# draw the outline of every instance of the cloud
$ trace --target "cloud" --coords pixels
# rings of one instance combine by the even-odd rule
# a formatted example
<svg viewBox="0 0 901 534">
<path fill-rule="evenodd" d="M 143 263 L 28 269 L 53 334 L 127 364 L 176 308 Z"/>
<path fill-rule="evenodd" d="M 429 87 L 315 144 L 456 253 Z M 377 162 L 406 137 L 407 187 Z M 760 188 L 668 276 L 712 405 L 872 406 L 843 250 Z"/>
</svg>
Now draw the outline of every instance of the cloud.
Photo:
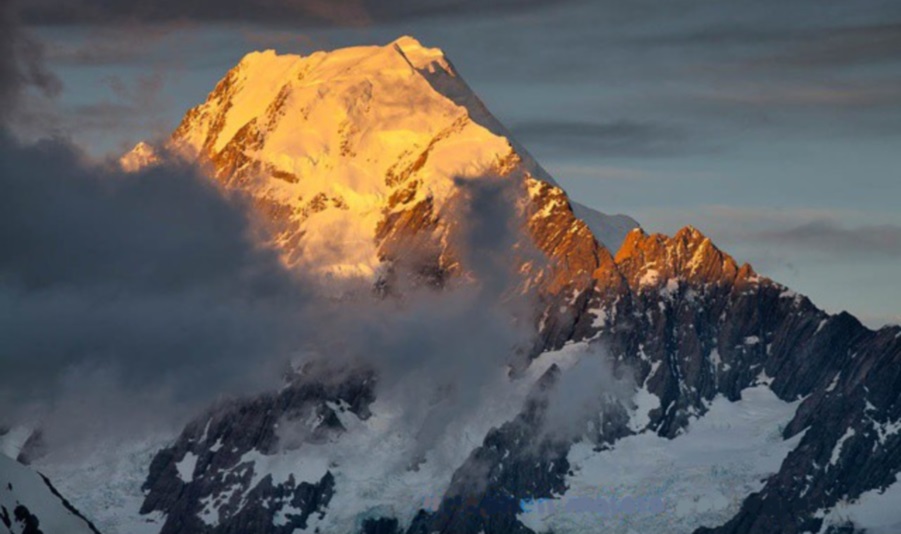
<svg viewBox="0 0 901 534">
<path fill-rule="evenodd" d="M 109 143 L 107 149 L 119 154 L 127 151 L 140 139 L 167 138 L 172 129 L 171 120 L 166 112 L 171 104 L 172 95 L 165 92 L 170 73 L 158 68 L 149 68 L 147 72 L 141 72 L 128 76 L 113 73 L 98 79 L 96 97 L 86 102 L 75 103 L 53 98 L 31 92 L 23 95 L 15 115 L 10 121 L 10 128 L 21 139 L 36 140 L 49 136 L 77 139 L 81 143 L 89 146 L 98 140 Z"/>
<path fill-rule="evenodd" d="M 559 369 L 554 382 L 542 393 L 546 406 L 542 419 L 541 437 L 556 443 L 567 443 L 586 437 L 597 442 L 611 439 L 610 435 L 604 435 L 605 425 L 611 425 L 611 421 L 605 419 L 627 418 L 626 409 L 634 395 L 636 385 L 630 368 L 621 367 L 619 377 L 614 369 L 614 363 L 607 350 L 601 344 L 591 344 L 579 350 L 578 358 L 570 367 Z"/>
<path fill-rule="evenodd" d="M 262 30 L 258 28 L 251 28 L 242 30 L 241 34 L 243 38 L 249 45 L 255 49 L 262 49 L 273 48 L 282 50 L 285 49 L 297 49 L 302 47 L 308 49 L 316 47 L 315 40 L 308 35 L 289 30 L 279 29 L 272 29 Z"/>
<path fill-rule="evenodd" d="M 878 220 L 892 220 L 894 214 L 830 208 L 771 208 L 759 206 L 702 205 L 684 209 L 655 208 L 643 214 L 642 220 L 648 230 L 673 233 L 682 226 L 690 224 L 699 228 L 727 249 L 754 249 L 754 253 L 794 253 L 799 256 L 815 253 L 836 258 L 865 260 L 891 258 L 901 256 L 901 226 L 889 222 L 879 223 Z"/>
<path fill-rule="evenodd" d="M 0 7 L 0 124 L 5 124 L 17 110 L 17 105 L 26 89 L 35 88 L 48 95 L 57 95 L 62 87 L 58 78 L 46 69 L 43 61 L 44 51 L 42 44 L 23 31 L 11 2 L 4 2 Z"/>
<path fill-rule="evenodd" d="M 449 421 L 472 411 L 488 376 L 501 372 L 511 359 L 529 352 L 515 347 L 529 342 L 529 308 L 516 293 L 507 294 L 511 260 L 529 252 L 521 246 L 512 252 L 518 192 L 510 190 L 510 180 L 490 179 L 458 183 L 458 202 L 441 217 L 459 239 L 452 244 L 470 282 L 440 293 L 409 288 L 402 302 L 361 296 L 351 304 L 325 297 L 299 272 L 285 270 L 275 251 L 259 244 L 266 239 L 248 215 L 248 205 L 239 197 L 225 193 L 193 167 L 173 161 L 128 175 L 109 164 L 93 162 L 75 147 L 58 139 L 23 145 L 0 129 L 0 251 L 0 336 L 5 350 L 0 357 L 0 401 L 6 408 L 3 421 L 39 424 L 51 445 L 71 444 L 99 435 L 138 435 L 150 425 L 176 426 L 220 396 L 246 395 L 280 386 L 290 363 L 315 357 L 338 364 L 375 367 L 385 388 L 393 384 L 412 398 L 401 406 L 422 409 L 415 431 L 420 455 L 432 445 Z M 154 104 L 162 80 L 151 75 L 133 85 L 111 77 L 106 83 L 119 102 L 101 102 L 87 111 L 91 121 L 112 125 L 132 107 Z M 18 77 L 4 77 L 4 104 L 20 101 L 26 87 L 45 82 L 41 77 L 19 75 L 44 71 L 41 55 L 27 55 L 1 66 Z M 3 24 L 17 32 L 2 34 L 6 50 L 19 50 L 23 35 L 10 17 Z"/>
<path fill-rule="evenodd" d="M 117 25 L 90 27 L 90 39 L 74 39 L 68 33 L 44 35 L 46 60 L 56 65 L 98 66 L 103 65 L 125 65 L 132 64 L 137 60 L 157 55 L 161 46 L 165 44 L 166 40 L 176 34 L 183 46 L 188 46 L 193 24 L 174 22 L 152 24 L 131 22 L 124 22 Z"/>
<path fill-rule="evenodd" d="M 502 79 L 505 84 L 495 98 L 500 101 L 515 101 L 518 94 L 511 86 L 536 89 L 533 97 L 548 103 L 553 122 L 526 117 L 513 130 L 527 145 L 531 142 L 550 145 L 570 155 L 575 152 L 602 155 L 622 155 L 634 157 L 670 155 L 699 148 L 694 144 L 704 131 L 711 131 L 703 121 L 717 122 L 721 127 L 716 133 L 735 134 L 737 124 L 744 130 L 748 123 L 721 124 L 730 121 L 736 112 L 744 122 L 746 108 L 753 108 L 754 117 L 763 116 L 762 110 L 778 111 L 818 97 L 821 103 L 813 106 L 819 117 L 836 123 L 833 102 L 844 95 L 847 102 L 864 102 L 875 95 L 881 107 L 891 107 L 893 102 L 884 98 L 894 87 L 885 70 L 879 72 L 878 87 L 841 69 L 857 65 L 883 67 L 893 60 L 884 50 L 894 50 L 896 18 L 889 10 L 878 14 L 884 21 L 879 29 L 862 17 L 845 23 L 841 9 L 823 11 L 816 22 L 797 14 L 817 7 L 812 1 L 790 6 L 770 2 L 724 7 L 708 3 L 679 1 L 650 10 L 644 4 L 586 3 L 573 2 L 553 11 L 537 11 L 552 3 L 539 1 L 526 3 L 530 10 L 520 11 L 521 2 L 490 2 L 454 1 L 437 3 L 407 2 L 343 2 L 331 3 L 298 1 L 266 2 L 249 11 L 245 3 L 196 0 L 131 3 L 106 0 L 73 2 L 60 0 L 35 0 L 23 5 L 25 19 L 31 24 L 89 24 L 81 30 L 90 35 L 99 30 L 108 30 L 116 35 L 99 40 L 87 39 L 81 47 L 48 50 L 56 62 L 73 64 L 93 64 L 123 62 L 142 53 L 141 42 L 156 42 L 157 35 L 136 33 L 135 46 L 128 46 L 131 29 L 160 24 L 179 24 L 186 21 L 186 28 L 215 23 L 254 20 L 264 32 L 268 28 L 317 28 L 337 26 L 355 28 L 360 25 L 385 26 L 381 31 L 392 32 L 409 21 L 426 35 L 430 32 L 440 44 L 440 37 L 459 45 L 462 61 L 453 56 L 464 73 L 482 72 L 482 80 Z M 105 242 L 88 240 L 85 235 L 105 236 L 107 231 L 113 231 L 112 243 L 121 249 L 124 258 L 119 258 L 106 247 L 105 261 L 86 267 L 76 260 L 71 273 L 51 271 L 49 262 L 36 262 L 37 270 L 13 269 L 6 274 L 10 281 L 2 309 L 9 315 L 20 307 L 35 319 L 30 330 L 23 327 L 21 332 L 6 331 L 11 335 L 30 335 L 30 340 L 52 345 L 57 340 L 69 339 L 73 348 L 63 351 L 70 360 L 50 349 L 45 352 L 52 356 L 45 379 L 36 380 L 42 392 L 48 390 L 55 379 L 75 373 L 84 377 L 82 383 L 96 382 L 122 385 L 139 383 L 143 371 L 132 370 L 130 361 L 123 355 L 121 362 L 109 354 L 116 352 L 91 339 L 107 340 L 108 346 L 128 348 L 146 337 L 149 348 L 139 348 L 137 361 L 153 361 L 150 353 L 159 353 L 177 360 L 185 359 L 184 376 L 159 376 L 150 372 L 146 387 L 168 388 L 175 395 L 189 395 L 193 392 L 181 390 L 193 370 L 195 376 L 207 373 L 202 356 L 217 353 L 217 343 L 226 345 L 222 364 L 226 383 L 230 380 L 228 370 L 241 370 L 238 353 L 286 355 L 302 331 L 294 337 L 281 331 L 294 315 L 305 313 L 305 309 L 267 298 L 257 299 L 248 287 L 269 279 L 277 288 L 284 282 L 290 287 L 295 282 L 283 281 L 284 273 L 259 267 L 272 276 L 251 277 L 253 283 L 235 278 L 242 269 L 229 262 L 222 280 L 232 280 L 231 284 L 210 285 L 198 271 L 175 269 L 172 278 L 178 280 L 176 273 L 181 272 L 183 286 L 161 294 L 140 285 L 161 282 L 154 276 L 121 279 L 126 272 L 140 273 L 141 269 L 156 263 L 146 256 L 140 256 L 151 263 L 132 262 L 127 260 L 136 245 L 107 227 L 129 227 L 129 223 L 121 223 L 104 208 L 98 211 L 107 223 L 93 223 L 91 232 L 84 231 L 82 225 L 92 221 L 70 216 L 66 228 L 56 227 L 46 242 L 69 252 L 56 258 L 59 268 L 80 250 L 91 250 Z M 461 295 L 462 303 L 440 313 L 429 314 L 434 303 L 426 294 L 420 296 L 422 304 L 408 303 L 414 315 L 407 317 L 410 330 L 433 328 L 436 338 L 463 352 L 481 352 L 465 347 L 467 328 L 499 324 L 492 319 L 479 324 L 477 319 L 486 317 L 474 312 L 473 302 L 481 302 L 477 297 Z M 14 109 L 6 95 L 20 95 L 26 87 L 44 87 L 53 92 L 53 85 L 40 75 L 33 75 L 28 72 L 47 72 L 41 67 L 39 47 L 24 46 L 25 53 L 3 54 L 0 65 L 4 109 Z M 125 181 L 114 172 L 81 164 L 84 156 L 58 143 L 44 146 L 51 161 L 63 152 L 54 171 L 62 177 L 72 173 L 83 177 L 75 183 L 114 183 Z M 114 128 L 128 111 L 129 102 L 139 102 L 140 98 L 130 98 L 123 90 L 116 100 L 107 99 L 75 111 L 81 119 L 100 128 Z M 383 346 L 398 348 L 393 354 L 414 359 L 427 348 L 445 357 L 458 352 L 439 350 L 428 340 L 412 334 L 408 339 L 382 339 Z M 341 338 L 354 337 L 358 332 L 360 341 L 385 334 L 375 325 L 367 323 L 375 332 L 359 331 L 360 325 L 344 321 L 348 329 L 343 332 L 328 328 L 322 329 Z M 105 205 L 98 199 L 84 200 L 85 196 L 116 198 L 121 191 L 108 192 L 99 186 L 93 194 L 79 193 L 70 198 L 87 205 Z M 783 243 L 804 242 L 800 247 L 822 250 L 827 238 L 807 236 L 803 238 L 782 236 Z M 864 121 L 857 112 L 862 105 L 845 105 L 855 114 L 840 122 L 848 125 L 848 131 L 858 133 Z M 778 240 L 772 228 L 758 229 L 753 237 L 763 247 Z M 11 36 L 22 34 L 18 30 L 0 35 L 0 51 L 20 50 Z M 35 194 L 33 211 L 52 221 L 54 212 Z M 177 224 L 172 220 L 168 232 L 177 238 L 193 225 L 189 217 Z M 345 39 L 373 41 L 375 33 L 344 32 Z M 588 120 L 584 117 L 602 117 L 613 105 L 617 112 L 613 117 L 630 117 L 622 120 Z M 39 326 L 42 320 L 60 333 L 43 340 Z M 64 231 L 82 232 L 74 242 L 88 242 L 87 249 L 67 245 L 71 240 Z M 720 88 L 723 92 L 712 96 L 737 96 L 742 98 L 720 98 L 721 106 L 711 105 L 715 100 L 705 89 Z M 452 359 L 447 365 L 461 365 L 459 377 L 469 376 L 469 360 L 457 362 Z M 789 220 L 781 230 L 796 229 L 812 220 Z M 167 40 L 180 43 L 188 32 L 163 33 Z M 7 147 L 11 165 L 25 156 L 16 149 Z M 107 287 L 96 281 L 88 283 L 89 273 L 103 273 L 99 280 L 111 280 Z M 168 168 L 157 172 L 184 176 L 194 172 Z M 440 320 L 446 320 L 453 335 L 441 337 Z M 64 208 L 61 213 L 71 213 L 64 198 L 48 195 Z M 702 95 L 697 107 L 687 106 L 683 97 L 692 98 Z M 850 232 L 861 229 L 836 223 L 834 229 Z M 772 16 L 774 4 L 789 11 L 778 17 Z M 796 123 L 806 118 L 782 115 L 780 120 Z M 785 65 L 798 64 L 797 72 L 787 77 Z M 114 372 L 103 366 L 111 362 L 125 367 Z M 148 187 L 149 177 L 140 174 L 135 181 Z M 683 41 L 685 45 L 675 45 L 665 39 L 671 35 Z M 259 265 L 255 253 L 248 252 L 250 265 Z M 220 325 L 227 325 L 222 340 L 216 341 Z M 181 265 L 166 253 L 164 264 Z M 565 104 L 571 95 L 579 105 L 566 108 Z M 442 17 L 441 24 L 429 25 L 426 19 Z M 110 272 L 110 266 L 118 263 L 129 267 Z M 196 392 L 200 398 L 208 395 L 215 387 Z M 185 54 L 199 54 L 198 48 L 186 47 Z M 823 90 L 824 68 L 831 82 Z M 244 389 L 249 384 L 232 383 L 236 391 Z M 11 17 L 3 18 L 3 30 L 11 25 Z M 75 319 L 83 320 L 88 327 L 76 328 Z M 167 339 L 183 340 L 170 346 L 162 344 Z M 159 187 L 172 187 L 170 180 L 162 179 Z M 360 308 L 370 310 L 376 315 L 383 313 L 383 308 Z M 680 225 L 687 222 L 684 209 L 679 215 Z M 875 3 L 868 3 L 867 13 L 875 13 Z M 277 40 L 292 41 L 291 35 L 279 35 Z M 402 319 L 398 317 L 386 326 L 401 325 Z M 190 347 L 189 355 L 196 354 L 198 359 L 181 357 Z M 753 87 L 749 92 L 736 91 L 734 87 Z M 762 100 L 759 93 L 781 96 Z M 33 163 L 41 159 L 31 152 L 28 160 Z M 733 20 L 742 20 L 742 27 L 728 25 Z M 446 18 L 456 18 L 454 25 L 444 23 Z M 477 31 L 468 30 L 473 22 L 478 22 Z M 121 31 L 115 28 L 122 24 L 132 24 Z M 309 326 L 325 324 L 318 318 Z M 415 322 L 422 314 L 425 326 Z M 485 369 L 472 363 L 474 372 Z M 867 28 L 873 28 L 873 36 L 867 36 Z M 754 233 L 736 227 L 735 232 Z M 717 229 L 715 225 L 704 225 L 705 229 Z M 431 44 L 429 37 L 422 37 L 425 44 Z M 244 36 L 251 40 L 259 38 L 251 34 Z M 142 213 L 138 206 L 133 210 L 136 215 Z M 136 233 L 136 242 L 140 242 L 142 234 Z M 210 240 L 211 246 L 224 238 Z M 476 324 L 466 321 L 471 314 Z M 210 265 L 211 272 L 216 272 L 217 265 Z M 186 334 L 198 334 L 196 341 Z M 769 121 L 753 124 L 769 126 Z M 174 244 L 169 250 L 182 250 Z M 164 252 L 160 241 L 156 249 Z M 591 83 L 572 84 L 573 80 Z M 8 7 L 3 16 L 12 14 Z M 27 283 L 39 284 L 28 289 Z M 222 64 L 223 71 L 232 65 Z M 251 246 L 245 242 L 237 248 Z M 230 290 L 219 293 L 227 285 Z M 167 214 L 159 216 L 165 222 Z M 209 57 L 203 65 L 209 66 Z M 848 10 L 861 10 L 856 6 Z"/>
<path fill-rule="evenodd" d="M 104 0 L 35 0 L 22 3 L 23 15 L 30 24 L 60 24 L 63 28 L 41 28 L 54 62 L 120 65 L 131 60 L 145 64 L 167 58 L 207 66 L 219 60 L 218 72 L 224 72 L 247 48 L 270 47 L 306 52 L 346 45 L 388 42 L 401 33 L 412 33 L 429 45 L 443 47 L 502 120 L 528 128 L 535 119 L 527 115 L 533 102 L 540 101 L 556 121 L 568 123 L 569 135 L 526 131 L 536 143 L 569 156 L 591 153 L 629 157 L 663 156 L 728 147 L 738 148 L 756 132 L 803 130 L 808 135 L 893 135 L 898 131 L 897 76 L 892 69 L 901 12 L 878 0 L 820 9 L 814 1 L 804 1 L 787 6 L 771 1 L 728 7 L 691 0 L 680 0 L 650 9 L 646 3 L 513 1 L 342 1 L 270 0 L 248 11 L 242 3 L 197 0 L 133 3 Z M 198 99 L 216 82 L 211 76 L 208 86 L 196 87 Z M 208 36 L 216 51 L 204 47 L 203 36 Z M 234 32 L 225 47 L 221 36 Z M 193 101 L 179 101 L 179 111 Z M 171 109 L 170 120 L 177 120 L 177 112 Z"/>
<path fill-rule="evenodd" d="M 511 129 L 515 137 L 527 145 L 531 143 L 550 145 L 574 153 L 599 155 L 630 156 L 664 156 L 684 152 L 687 148 L 686 134 L 673 127 L 654 123 L 623 120 L 604 122 L 570 121 L 549 119 L 514 123 Z"/>
<path fill-rule="evenodd" d="M 848 23 L 829 19 L 823 27 L 811 26 L 758 23 L 731 24 L 716 23 L 692 30 L 675 33 L 665 33 L 635 39 L 636 44 L 706 48 L 715 47 L 745 50 L 748 55 L 747 61 L 739 62 L 743 68 L 825 68 L 888 62 L 897 62 L 901 51 L 901 23 L 890 18 L 868 23 Z"/>
<path fill-rule="evenodd" d="M 184 1 L 168 0 L 139 4 L 109 0 L 36 0 L 23 7 L 23 17 L 29 24 L 92 24 L 122 21 L 164 22 L 169 21 L 218 22 L 240 21 L 245 22 L 266 22 L 279 25 L 310 26 L 334 26 L 355 27 L 437 16 L 457 16 L 465 14 L 488 14 L 533 8 L 554 4 L 546 0 L 490 0 L 486 1 L 458 0 L 425 3 L 412 0 L 379 1 L 375 0 L 274 0 L 259 3 L 252 9 L 247 9 L 246 3 L 234 0 L 190 0 Z"/>
<path fill-rule="evenodd" d="M 806 82 L 774 82 L 770 81 L 738 84 L 726 83 L 714 85 L 702 93 L 702 98 L 710 102 L 752 107 L 760 109 L 801 109 L 818 107 L 822 109 L 836 110 L 845 109 L 893 108 L 897 106 L 897 95 L 901 89 L 901 78 L 882 80 L 878 83 L 867 81 L 818 83 Z"/>
<path fill-rule="evenodd" d="M 532 352 L 539 301 L 533 293 L 523 291 L 518 271 L 522 261 L 531 260 L 538 270 L 542 260 L 522 232 L 525 191 L 521 183 L 501 177 L 487 176 L 455 180 L 455 196 L 438 214 L 450 245 L 447 253 L 461 269 L 440 288 L 412 285 L 407 281 L 417 279 L 422 267 L 408 260 L 422 257 L 422 244 L 409 235 L 400 236 L 400 245 L 415 249 L 396 252 L 395 268 L 409 271 L 395 274 L 403 293 L 398 301 L 391 295 L 385 300 L 355 299 L 351 305 L 335 307 L 317 327 L 316 350 L 327 356 L 331 365 L 324 369 L 326 380 L 336 367 L 359 361 L 377 370 L 378 379 L 377 397 L 387 405 L 405 412 L 396 433 L 415 438 L 406 460 L 413 466 L 453 431 L 478 418 L 478 409 L 501 388 L 509 385 L 509 369 L 524 369 Z"/>
<path fill-rule="evenodd" d="M 615 182 L 630 182 L 642 180 L 647 180 L 656 178 L 651 174 L 641 170 L 622 167 L 599 165 L 583 165 L 566 163 L 554 164 L 555 175 L 567 179 L 582 179 Z"/>
<path fill-rule="evenodd" d="M 901 257 L 901 226 L 889 224 L 848 227 L 831 220 L 822 219 L 812 221 L 790 228 L 758 232 L 754 237 L 767 243 L 785 247 L 803 249 L 829 254 L 858 255 L 893 258 Z"/>
<path fill-rule="evenodd" d="M 0 141 L 0 186 L 6 192 L 0 202 L 0 335 L 5 350 L 0 357 L 0 393 L 7 417 L 33 418 L 65 407 L 87 394 L 133 409 L 134 420 L 161 410 L 179 420 L 179 412 L 203 405 L 220 395 L 243 394 L 276 385 L 294 351 L 303 346 L 304 318 L 311 298 L 304 285 L 283 269 L 275 252 L 259 245 L 240 199 L 229 197 L 191 167 L 172 163 L 129 176 L 109 167 L 87 163 L 84 155 L 61 141 L 47 141 L 23 147 L 4 133 Z M 158 396 L 159 405 L 142 407 L 137 401 Z"/>
<path fill-rule="evenodd" d="M 665 29 L 628 36 L 625 40 L 631 53 L 676 60 L 665 66 L 661 80 L 670 91 L 670 111 L 676 107 L 706 121 L 726 123 L 727 133 L 753 126 L 770 130 L 803 129 L 807 135 L 819 136 L 832 134 L 885 136 L 896 134 L 901 112 L 897 96 L 901 83 L 898 69 L 901 59 L 901 11 L 878 2 L 864 2 L 859 10 L 846 10 L 842 7 L 824 11 L 816 21 L 811 21 L 804 12 L 818 8 L 804 2 L 785 8 L 778 18 L 764 14 L 771 9 L 765 2 L 744 8 L 746 16 L 734 16 L 715 8 L 698 10 L 694 20 Z"/>
<path fill-rule="evenodd" d="M 521 183 L 490 177 L 457 181 L 456 199 L 438 216 L 450 231 L 451 248 L 462 270 L 441 289 L 405 284 L 401 297 L 376 298 L 371 290 L 336 299 L 324 293 L 300 272 L 284 268 L 275 250 L 264 245 L 263 226 L 248 218 L 249 203 L 226 192 L 191 166 L 170 162 L 128 175 L 109 165 L 94 163 L 70 144 L 52 140 L 24 146 L 4 133 L 0 142 L 0 298 L 0 402 L 5 408 L 1 422 L 39 425 L 50 448 L 88 446 L 93 440 L 146 434 L 149 430 L 172 429 L 221 397 L 245 396 L 280 387 L 289 368 L 308 362 L 319 380 L 332 380 L 360 366 L 376 371 L 379 397 L 405 411 L 399 431 L 415 437 L 410 461 L 423 458 L 449 431 L 474 419 L 481 401 L 532 353 L 537 302 L 522 290 L 516 269 L 520 261 L 535 254 L 521 232 Z"/>
<path fill-rule="evenodd" d="M 605 2 L 562 8 L 553 14 L 554 28 L 542 21 L 496 28 L 479 39 L 490 42 L 484 77 L 515 78 L 516 89 L 498 99 L 501 108 L 521 94 L 535 90 L 530 102 L 541 102 L 542 113 L 553 113 L 556 119 L 576 122 L 595 117 L 602 121 L 618 117 L 642 124 L 677 125 L 681 133 L 690 133 L 689 144 L 704 140 L 717 149 L 727 144 L 736 150 L 755 141 L 753 133 L 783 134 L 801 131 L 810 138 L 835 135 L 896 135 L 901 114 L 898 98 L 901 33 L 901 11 L 883 2 L 867 0 L 852 7 L 835 5 L 823 10 L 812 2 L 798 2 L 788 6 L 767 1 L 735 6 L 681 0 L 646 10 L 640 2 L 617 5 Z M 686 148 L 664 144 L 665 150 Z M 592 147 L 585 142 L 584 154 Z"/>
</svg>

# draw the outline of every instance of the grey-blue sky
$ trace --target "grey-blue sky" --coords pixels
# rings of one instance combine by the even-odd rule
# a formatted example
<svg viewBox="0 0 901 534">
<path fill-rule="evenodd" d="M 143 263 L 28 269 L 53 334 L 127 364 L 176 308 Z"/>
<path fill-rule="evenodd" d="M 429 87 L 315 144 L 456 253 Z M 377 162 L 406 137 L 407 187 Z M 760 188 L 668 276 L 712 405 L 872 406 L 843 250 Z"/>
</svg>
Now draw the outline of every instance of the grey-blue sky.
<svg viewBox="0 0 901 534">
<path fill-rule="evenodd" d="M 180 9 L 164 6 L 149 14 L 85 0 L 93 9 L 51 19 L 34 12 L 26 18 L 35 24 L 53 22 L 35 29 L 48 46 L 50 65 L 66 86 L 54 112 L 34 112 L 26 123 L 44 128 L 53 124 L 95 153 L 115 152 L 140 139 L 162 134 L 173 127 L 187 108 L 201 101 L 225 71 L 250 49 L 268 48 L 303 53 L 353 44 L 386 42 L 401 34 L 412 34 L 427 44 L 442 47 L 477 93 L 575 199 L 605 211 L 630 213 L 649 230 L 671 233 L 684 224 L 695 224 L 741 260 L 750 261 L 758 270 L 805 293 L 832 312 L 847 308 L 874 325 L 901 316 L 901 284 L 896 277 L 901 258 L 888 239 L 868 239 L 868 232 L 897 237 L 901 225 L 901 4 L 871 0 L 851 3 L 822 1 L 718 3 L 678 0 L 671 2 L 448 2 L 430 10 L 399 2 L 376 8 L 363 2 L 342 2 L 340 10 L 320 12 L 314 2 L 297 2 L 306 12 L 264 11 L 247 23 L 239 11 L 204 12 L 202 0 L 186 0 Z M 53 7 L 53 0 L 33 4 Z"/>
</svg>

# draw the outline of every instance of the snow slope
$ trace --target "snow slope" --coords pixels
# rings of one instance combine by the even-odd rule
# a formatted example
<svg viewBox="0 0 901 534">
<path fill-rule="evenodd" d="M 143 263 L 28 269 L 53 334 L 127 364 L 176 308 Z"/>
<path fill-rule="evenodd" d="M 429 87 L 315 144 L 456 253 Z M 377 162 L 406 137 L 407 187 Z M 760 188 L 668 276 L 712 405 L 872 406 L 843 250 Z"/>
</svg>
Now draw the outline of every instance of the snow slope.
<svg viewBox="0 0 901 534">
<path fill-rule="evenodd" d="M 38 532 L 34 530 L 25 530 L 30 526 L 39 528 L 43 534 L 97 534 L 91 525 L 60 497 L 46 479 L 32 469 L 0 454 L 0 532 L 8 532 L 12 534 L 21 534 L 25 532 Z"/>
<path fill-rule="evenodd" d="M 105 534 L 154 534 L 160 531 L 161 520 L 157 514 L 141 516 L 139 512 L 144 496 L 141 486 L 146 478 L 148 465 L 153 456 L 172 437 L 168 436 L 156 436 L 123 440 L 110 443 L 100 438 L 91 454 L 76 457 L 52 453 L 37 460 L 35 466 L 51 478 L 60 491 L 74 506 L 94 523 L 99 531 Z"/>
<path fill-rule="evenodd" d="M 576 202 L 571 203 L 574 214 L 588 225 L 597 240 L 613 254 L 617 252 L 624 241 L 627 234 L 634 229 L 639 227 L 639 223 L 627 215 L 608 215 Z"/>
<path fill-rule="evenodd" d="M 783 459 L 797 445 L 803 434 L 786 441 L 781 438 L 780 428 L 791 420 L 800 402 L 788 403 L 781 401 L 765 385 L 744 390 L 740 401 L 732 403 L 720 396 L 713 401 L 707 414 L 691 422 L 686 432 L 671 440 L 646 432 L 619 440 L 610 451 L 595 452 L 590 444 L 580 443 L 573 446 L 568 457 L 575 473 L 566 480 L 570 491 L 557 499 L 526 503 L 527 511 L 519 516 L 522 522 L 537 532 L 587 532 L 600 531 L 613 533 L 648 532 L 690 533 L 699 526 L 720 524 L 736 513 L 744 497 L 762 487 L 762 479 L 778 470 Z"/>
<path fill-rule="evenodd" d="M 866 492 L 852 501 L 843 501 L 825 513 L 819 515 L 825 519 L 820 533 L 825 533 L 830 526 L 841 526 L 851 522 L 857 529 L 861 529 L 868 534 L 895 534 L 901 531 L 901 507 L 898 506 L 901 501 L 901 483 L 896 482 L 883 491 L 873 490 Z"/>
</svg>

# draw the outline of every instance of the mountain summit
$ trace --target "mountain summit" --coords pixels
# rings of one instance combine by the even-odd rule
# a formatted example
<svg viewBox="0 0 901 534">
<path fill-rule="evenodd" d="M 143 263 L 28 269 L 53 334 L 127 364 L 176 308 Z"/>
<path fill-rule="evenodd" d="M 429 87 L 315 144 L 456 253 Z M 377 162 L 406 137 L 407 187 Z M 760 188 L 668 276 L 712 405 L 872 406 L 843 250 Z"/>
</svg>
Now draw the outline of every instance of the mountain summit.
<svg viewBox="0 0 901 534">
<path fill-rule="evenodd" d="M 353 47 L 304 56 L 277 54 L 271 50 L 247 54 L 219 83 L 204 103 L 190 110 L 169 140 L 170 149 L 212 164 L 215 176 L 227 186 L 248 192 L 275 227 L 276 239 L 288 264 L 301 264 L 318 273 L 340 277 L 377 277 L 392 256 L 397 233 L 414 228 L 434 233 L 438 242 L 446 229 L 441 214 L 460 189 L 458 181 L 475 181 L 499 175 L 517 182 L 534 197 L 533 213 L 546 211 L 537 195 L 566 197 L 551 178 L 511 137 L 465 83 L 441 50 L 422 46 L 415 38 L 404 36 L 384 46 Z M 614 218 L 580 207 L 591 219 L 596 236 L 604 236 L 602 244 L 615 253 L 626 232 L 638 224 L 623 216 Z M 122 160 L 130 169 L 150 160 L 143 144 Z M 565 203 L 566 218 L 558 223 L 583 227 Z M 582 231 L 590 250 L 590 232 Z"/>
</svg>

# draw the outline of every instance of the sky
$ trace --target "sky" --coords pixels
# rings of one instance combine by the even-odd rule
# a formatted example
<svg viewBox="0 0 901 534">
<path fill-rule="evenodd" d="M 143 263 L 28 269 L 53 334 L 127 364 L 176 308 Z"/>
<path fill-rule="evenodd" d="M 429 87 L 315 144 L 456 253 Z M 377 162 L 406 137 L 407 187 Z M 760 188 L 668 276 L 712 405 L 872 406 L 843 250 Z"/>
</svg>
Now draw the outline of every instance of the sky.
<svg viewBox="0 0 901 534">
<path fill-rule="evenodd" d="M 895 1 L 710 2 L 689 0 L 645 1 L 444 0 L 439 2 L 340 0 L 270 0 L 252 8 L 235 0 L 163 0 L 151 3 L 126 3 L 109 0 L 31 0 L 18 4 L 18 14 L 55 83 L 26 96 L 11 120 L 21 136 L 63 135 L 96 157 L 121 153 L 139 140 L 166 136 L 189 108 L 203 101 L 219 79 L 247 52 L 266 48 L 300 54 L 357 44 L 384 44 L 405 33 L 442 49 L 493 113 L 577 201 L 608 213 L 625 213 L 638 220 L 647 231 L 672 234 L 684 225 L 693 224 L 740 261 L 804 294 L 829 311 L 849 310 L 870 326 L 901 322 L 901 23 L 901 4 Z"/>
</svg>

